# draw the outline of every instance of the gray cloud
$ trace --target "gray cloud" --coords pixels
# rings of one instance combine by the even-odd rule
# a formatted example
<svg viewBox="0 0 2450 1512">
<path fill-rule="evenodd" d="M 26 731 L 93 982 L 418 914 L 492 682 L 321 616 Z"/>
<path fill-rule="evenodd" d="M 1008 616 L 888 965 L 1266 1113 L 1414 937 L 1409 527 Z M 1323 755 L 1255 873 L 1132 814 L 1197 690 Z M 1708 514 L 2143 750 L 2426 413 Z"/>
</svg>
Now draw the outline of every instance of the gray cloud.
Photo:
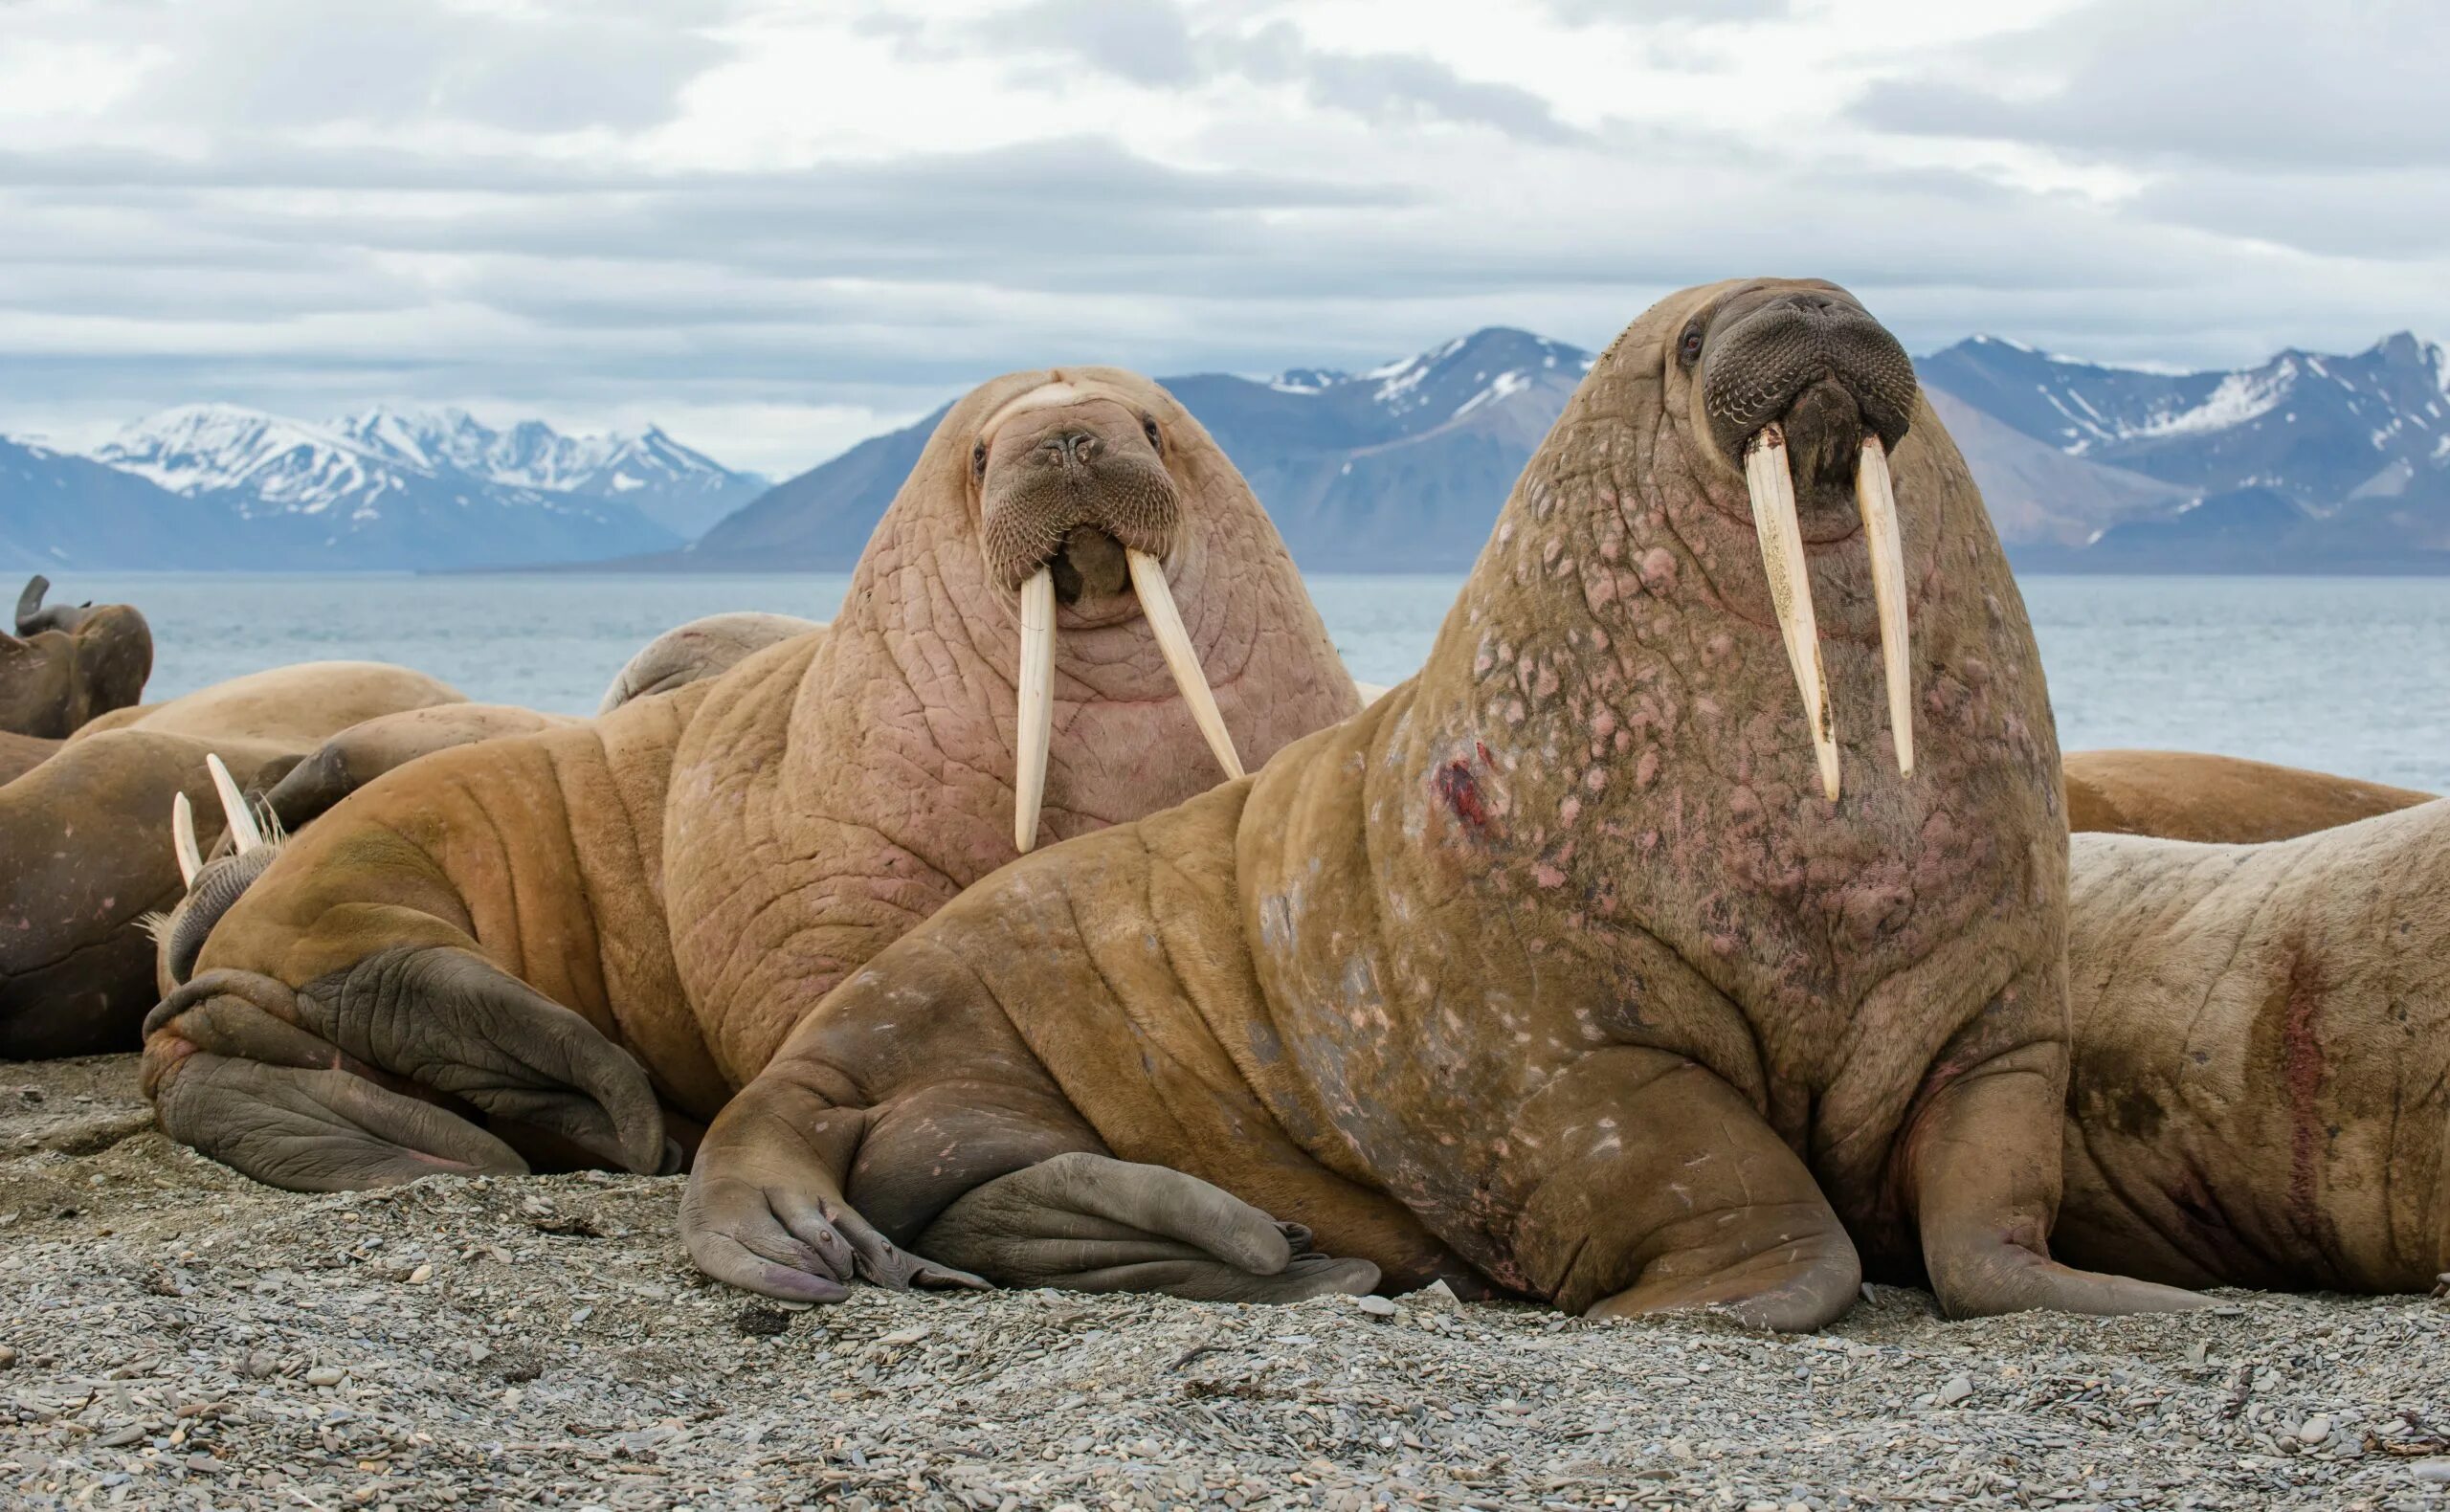
<svg viewBox="0 0 2450 1512">
<path fill-rule="evenodd" d="M 838 408 L 911 416 L 995 370 L 1099 359 L 1158 372 L 1367 365 L 1496 322 L 1597 345 L 1660 292 L 1733 273 L 1815 273 L 1853 286 L 1919 350 L 1982 328 L 2103 358 L 2232 362 L 2284 345 L 2360 346 L 2385 328 L 2444 324 L 2450 197 L 2436 109 L 2414 110 L 2395 72 L 2374 85 L 2372 121 L 2298 122 L 2360 95 L 2372 71 L 2305 41 L 2316 23 L 2245 39 L 2153 1 L 2122 49 L 2110 11 L 2085 11 L 2004 45 L 1903 61 L 1829 47 L 1833 18 L 1774 4 L 1609 6 L 1548 0 L 1551 16 L 1624 31 L 1628 55 L 1688 94 L 1772 47 L 1887 79 L 1824 130 L 1748 135 L 1741 111 L 1615 118 L 1577 131 L 1544 93 L 1469 76 L 1467 55 L 1329 49 L 1252 0 L 1224 19 L 1152 0 L 1039 0 L 954 28 L 895 11 L 858 24 L 920 81 L 996 76 L 1002 95 L 975 110 L 990 148 L 897 153 L 889 140 L 805 145 L 768 122 L 706 123 L 704 71 L 751 60 L 772 14 L 726 30 L 726 9 L 642 0 L 539 0 L 487 13 L 385 0 L 361 12 L 213 5 L 119 7 L 84 19 L 85 33 L 145 32 L 167 59 L 106 109 L 0 140 L 0 433 L 216 397 L 318 415 L 376 399 L 496 400 L 562 415 Z M 1947 139 L 2014 140 L 2046 163 L 2131 166 L 2144 188 L 2123 200 L 2030 189 Z M 818 460 L 780 434 L 742 461 L 783 470 Z M 1157 129 L 1087 124 L 1127 118 L 1141 88 L 1165 96 Z M 685 98 L 694 113 L 685 158 L 657 128 Z M 2283 61 L 2299 44 L 2314 74 L 2284 99 Z M 40 25 L 74 40 L 80 11 L 56 0 Z M 1994 100 L 1947 90 L 1978 76 L 2016 86 Z M 1748 28 L 1739 51 L 1707 33 L 1729 18 Z"/>
<path fill-rule="evenodd" d="M 1987 42 L 1868 90 L 1855 108 L 1856 118 L 1877 128 L 1919 135 L 2000 139 L 2068 149 L 2102 158 L 2287 168 L 2389 167 L 2450 162 L 2450 112 L 2443 111 L 2440 60 L 2450 53 L 2450 11 L 2430 0 L 2367 0 L 2346 5 L 2305 5 L 2300 0 L 2236 0 L 2211 8 L 2192 0 L 2100 0 L 2021 35 Z M 1981 78 L 2018 87 L 1986 87 Z"/>
<path fill-rule="evenodd" d="M 532 9 L 482 11 L 422 0 L 349 0 L 344 24 L 325 0 L 203 0 L 174 7 L 128 9 L 157 39 L 167 62 L 148 83 L 145 109 L 162 120 L 292 128 L 339 122 L 395 123 L 412 120 L 462 121 L 519 131 L 556 132 L 593 126 L 638 127 L 668 119 L 679 86 L 726 53 L 721 45 L 674 22 L 711 22 L 722 11 L 683 0 L 660 11 L 644 4 L 587 3 L 549 11 Z"/>
</svg>

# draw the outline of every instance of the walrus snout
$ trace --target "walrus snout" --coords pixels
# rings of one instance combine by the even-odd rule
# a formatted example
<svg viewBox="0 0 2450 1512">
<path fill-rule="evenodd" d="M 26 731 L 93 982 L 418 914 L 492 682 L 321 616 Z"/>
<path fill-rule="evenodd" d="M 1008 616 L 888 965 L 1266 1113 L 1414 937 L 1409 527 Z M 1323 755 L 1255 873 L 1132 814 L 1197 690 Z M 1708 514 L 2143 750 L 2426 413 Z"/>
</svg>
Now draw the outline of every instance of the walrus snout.
<svg viewBox="0 0 2450 1512">
<path fill-rule="evenodd" d="M 1747 300 L 1740 295 L 1712 319 L 1702 361 L 1703 399 L 1713 440 L 1726 456 L 1735 460 L 1767 423 L 1781 421 L 1798 465 L 1837 457 L 1832 473 L 1851 481 L 1855 445 L 1867 431 L 1892 452 L 1907 432 L 1918 390 L 1910 360 L 1893 335 L 1851 299 L 1835 290 L 1804 289 Z"/>
</svg>

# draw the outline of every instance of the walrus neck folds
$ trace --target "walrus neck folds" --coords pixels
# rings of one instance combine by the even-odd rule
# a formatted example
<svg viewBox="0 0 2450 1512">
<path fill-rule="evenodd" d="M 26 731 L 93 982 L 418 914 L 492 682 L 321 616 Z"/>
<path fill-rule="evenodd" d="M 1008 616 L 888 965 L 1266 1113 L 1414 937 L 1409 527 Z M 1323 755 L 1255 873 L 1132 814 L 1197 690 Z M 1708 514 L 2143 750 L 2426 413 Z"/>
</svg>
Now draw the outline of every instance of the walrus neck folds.
<svg viewBox="0 0 2450 1512">
<path fill-rule="evenodd" d="M 1812 1123 L 1850 1120 L 1839 1053 L 1869 1000 L 1970 939 L 1985 943 L 1963 963 L 1968 995 L 1999 989 L 2023 964 L 2056 952 L 2064 913 L 2048 902 L 2066 864 L 2048 700 L 2020 604 L 1964 465 L 1936 421 L 1917 424 L 1893 456 L 1914 622 L 1917 768 L 1901 775 L 1885 724 L 1878 606 L 1860 545 L 1840 538 L 1810 548 L 1808 559 L 1845 785 L 1838 802 L 1825 798 L 1737 474 L 1714 466 L 1678 418 L 1658 332 L 1636 328 L 1604 357 L 1524 474 L 1419 678 L 1366 715 L 1349 769 L 1363 786 L 1352 842 L 1382 931 L 1402 930 L 1417 957 L 1419 923 L 1462 895 L 1504 901 L 1508 966 L 1535 998 L 1544 958 L 1626 981 L 1625 1022 L 1594 1015 L 1581 1033 L 1643 1037 L 1641 999 L 1666 991 L 1722 1028 L 1661 1045 L 1692 1056 L 1756 1099 L 1781 1132 L 1801 1145 Z M 1375 982 L 1429 1012 L 1437 967 L 1390 955 L 1357 975 L 1352 934 L 1300 923 L 1327 904 L 1304 877 L 1317 863 L 1258 840 L 1250 856 L 1270 937 L 1297 941 L 1270 993 L 1344 1001 L 1347 982 Z M 1830 1174 L 1867 1190 L 1885 1152 L 1872 1147 L 1863 1168 Z M 1936 1021 L 1911 1032 L 1933 1044 L 1946 1037 Z"/>
</svg>

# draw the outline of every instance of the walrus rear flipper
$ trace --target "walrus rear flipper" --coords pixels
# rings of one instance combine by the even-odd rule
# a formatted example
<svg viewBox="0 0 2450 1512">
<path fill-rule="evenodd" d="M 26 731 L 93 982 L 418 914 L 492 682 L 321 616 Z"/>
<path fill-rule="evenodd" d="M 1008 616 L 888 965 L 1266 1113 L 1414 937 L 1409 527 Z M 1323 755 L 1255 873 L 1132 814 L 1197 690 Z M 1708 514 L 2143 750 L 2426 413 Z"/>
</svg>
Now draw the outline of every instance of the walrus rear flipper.
<svg viewBox="0 0 2450 1512">
<path fill-rule="evenodd" d="M 466 1167 L 504 1168 L 507 1146 L 451 1111 L 408 1094 L 429 1093 L 473 1111 L 543 1128 L 618 1167 L 649 1173 L 676 1166 L 653 1088 L 636 1061 L 575 1014 L 464 949 L 426 945 L 380 951 L 295 991 L 270 976 L 236 970 L 207 971 L 170 993 L 146 1019 L 146 1084 L 169 1134 L 262 1181 L 301 1190 L 383 1184 Z M 365 1090 L 324 1084 L 333 1073 L 365 1082 Z M 243 1075 L 224 1069 L 231 1059 L 266 1064 Z"/>
</svg>

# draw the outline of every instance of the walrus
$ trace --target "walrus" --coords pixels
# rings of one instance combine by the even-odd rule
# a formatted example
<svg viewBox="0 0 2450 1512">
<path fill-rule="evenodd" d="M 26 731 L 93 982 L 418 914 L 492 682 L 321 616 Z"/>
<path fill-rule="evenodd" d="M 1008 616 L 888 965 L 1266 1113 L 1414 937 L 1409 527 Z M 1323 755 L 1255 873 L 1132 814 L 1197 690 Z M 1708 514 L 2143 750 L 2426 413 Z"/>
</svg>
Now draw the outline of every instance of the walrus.
<svg viewBox="0 0 2450 1512">
<path fill-rule="evenodd" d="M 2066 1190 L 2053 1244 L 2072 1259 L 2173 1284 L 2391 1293 L 2430 1290 L 2450 1267 L 2450 1190 L 2442 1134 L 2450 1119 L 2450 801 L 2436 801 L 2279 843 L 2221 846 L 2116 835 L 2075 837 L 2069 953 L 2075 1060 L 2065 1136 Z"/>
<path fill-rule="evenodd" d="M 122 710 L 90 723 L 0 788 L 0 1057 L 26 1059 L 135 1049 L 141 1019 L 156 999 L 154 946 L 138 925 L 146 913 L 174 905 L 184 891 L 167 837 L 175 795 L 202 804 L 211 791 L 204 757 L 217 751 L 246 786 L 266 785 L 335 733 L 380 715 L 461 701 L 458 692 L 423 674 L 377 663 L 309 663 L 235 678 L 147 708 Z"/>
<path fill-rule="evenodd" d="M 35 574 L 21 592 L 14 617 L 14 634 L 0 631 L 0 734 L 50 740 L 64 739 L 99 716 L 137 704 L 152 670 L 153 641 L 144 614 L 128 605 L 43 606 L 50 582 Z"/>
<path fill-rule="evenodd" d="M 1177 803 L 1357 708 L 1359 700 L 1273 526 L 1225 456 L 1164 389 L 1118 368 L 1018 372 L 984 384 L 949 410 L 870 541 L 832 625 L 759 650 L 715 679 L 632 700 L 584 724 L 426 755 L 353 792 L 286 845 L 207 929 L 192 972 L 148 1018 L 145 1083 L 168 1134 L 263 1181 L 306 1190 L 374 1186 L 442 1172 L 520 1170 L 559 1144 L 626 1169 L 655 1169 L 747 1079 L 827 989 L 972 882 L 1042 840 L 1070 837 Z"/>
<path fill-rule="evenodd" d="M 683 1236 L 710 1275 L 779 1297 L 834 1300 L 857 1278 L 898 1285 L 998 1282 L 1242 1296 L 1299 1256 L 1396 1288 L 1455 1277 L 1600 1316 L 1712 1304 L 1760 1326 L 1811 1329 L 1841 1314 L 1865 1275 L 1927 1281 L 1952 1317 L 2044 1306 L 2100 1313 L 2194 1304 L 2185 1292 L 2070 1270 L 2048 1257 L 2066 1072 L 2064 827 L 2054 729 L 2032 630 L 1975 488 L 1890 334 L 1835 284 L 1757 278 L 1682 292 L 1642 315 L 1595 363 L 1519 479 L 1423 670 L 1348 723 L 1293 745 L 1253 779 L 1027 858 L 984 880 L 836 988 L 707 1131 L 683 1201 Z"/>
<path fill-rule="evenodd" d="M 2247 759 L 2177 751 L 2115 749 L 2069 753 L 2063 769 L 2069 824 L 2071 831 L 2126 834 L 2214 843 L 2254 843 L 2291 838 L 2432 801 L 2434 794 Z"/>
<path fill-rule="evenodd" d="M 641 697 L 673 690 L 724 671 L 755 652 L 781 641 L 824 629 L 824 623 L 772 612 L 729 611 L 694 619 L 665 633 L 645 646 L 617 673 L 599 702 L 599 715 Z"/>
</svg>

